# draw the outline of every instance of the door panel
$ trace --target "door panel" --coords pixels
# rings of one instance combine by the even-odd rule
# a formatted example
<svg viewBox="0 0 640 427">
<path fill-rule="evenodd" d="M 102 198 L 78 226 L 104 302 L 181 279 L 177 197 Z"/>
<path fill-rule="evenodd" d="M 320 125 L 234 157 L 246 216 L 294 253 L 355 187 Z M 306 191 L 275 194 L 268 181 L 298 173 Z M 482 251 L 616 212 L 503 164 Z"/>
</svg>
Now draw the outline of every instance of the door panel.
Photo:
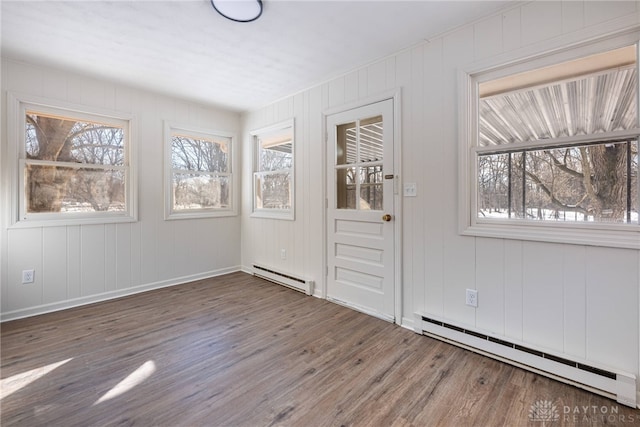
<svg viewBox="0 0 640 427">
<path fill-rule="evenodd" d="M 327 215 L 327 260 L 328 264 L 327 297 L 357 309 L 388 320 L 394 320 L 394 264 L 395 260 L 393 219 L 384 221 L 383 214 L 393 218 L 394 195 L 393 146 L 393 100 L 388 100 L 329 116 L 327 120 L 327 194 L 328 198 Z"/>
</svg>

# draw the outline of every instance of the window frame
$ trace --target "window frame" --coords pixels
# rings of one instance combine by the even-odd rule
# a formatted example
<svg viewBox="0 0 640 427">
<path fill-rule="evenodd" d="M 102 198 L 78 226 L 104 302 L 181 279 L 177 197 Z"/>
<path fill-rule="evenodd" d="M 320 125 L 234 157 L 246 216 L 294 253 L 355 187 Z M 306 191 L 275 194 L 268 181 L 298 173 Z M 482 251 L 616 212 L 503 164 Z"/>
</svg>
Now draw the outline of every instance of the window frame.
<svg viewBox="0 0 640 427">
<path fill-rule="evenodd" d="M 236 150 L 237 138 L 236 134 L 231 132 L 200 128 L 192 126 L 185 126 L 167 121 L 164 122 L 164 199 L 165 203 L 164 216 L 164 220 L 172 220 L 202 218 L 228 217 L 237 215 L 237 188 L 235 175 L 236 165 Z M 172 144 L 174 131 L 196 138 L 201 138 L 206 139 L 220 137 L 229 139 L 228 171 L 223 173 L 211 173 L 217 175 L 228 176 L 229 182 L 229 207 L 225 208 L 204 208 L 178 211 L 174 211 L 173 206 L 173 180 L 174 170 L 172 166 Z"/>
<path fill-rule="evenodd" d="M 252 212 L 251 217 L 287 220 L 295 220 L 295 144 L 295 121 L 293 118 L 265 127 L 250 132 L 252 140 L 253 153 L 252 194 Z M 291 155 L 292 159 L 291 168 L 272 171 L 259 171 L 260 138 L 269 134 L 285 130 L 290 128 L 291 135 Z M 289 172 L 289 187 L 291 195 L 291 209 L 261 208 L 257 208 L 257 178 L 259 175 L 284 173 Z"/>
<path fill-rule="evenodd" d="M 124 112 L 93 107 L 19 93 L 9 92 L 7 96 L 8 105 L 7 130 L 10 163 L 12 212 L 10 228 L 24 228 L 50 226 L 56 226 L 134 222 L 138 220 L 136 151 L 136 128 L 134 115 Z M 125 211 L 89 212 L 48 212 L 26 213 L 25 169 L 27 164 L 26 153 L 26 117 L 27 111 L 60 116 L 66 118 L 100 122 L 122 127 L 125 139 L 124 150 L 124 165 L 112 169 L 123 169 L 125 176 Z M 65 162 L 31 160 L 29 163 L 46 165 L 60 163 L 64 168 Z M 103 166 L 87 164 L 86 169 L 109 169 Z"/>
<path fill-rule="evenodd" d="M 477 200 L 478 183 L 477 176 L 478 153 L 496 152 L 495 147 L 479 147 L 478 142 L 478 120 L 479 102 L 478 89 L 479 83 L 568 61 L 630 45 L 636 45 L 636 68 L 640 67 L 640 33 L 634 32 L 618 36 L 605 38 L 560 49 L 549 49 L 544 53 L 497 63 L 476 64 L 459 71 L 459 106 L 458 177 L 458 230 L 461 235 L 598 246 L 640 249 L 640 225 L 636 224 L 545 222 L 511 219 L 506 220 L 477 218 Z M 606 139 L 621 138 L 640 138 L 640 125 L 635 129 L 573 137 L 556 138 L 518 144 L 513 151 L 529 148 L 551 147 L 584 142 L 600 142 Z M 640 192 L 640 180 L 638 180 L 636 191 Z M 638 113 L 640 117 L 640 105 Z"/>
</svg>

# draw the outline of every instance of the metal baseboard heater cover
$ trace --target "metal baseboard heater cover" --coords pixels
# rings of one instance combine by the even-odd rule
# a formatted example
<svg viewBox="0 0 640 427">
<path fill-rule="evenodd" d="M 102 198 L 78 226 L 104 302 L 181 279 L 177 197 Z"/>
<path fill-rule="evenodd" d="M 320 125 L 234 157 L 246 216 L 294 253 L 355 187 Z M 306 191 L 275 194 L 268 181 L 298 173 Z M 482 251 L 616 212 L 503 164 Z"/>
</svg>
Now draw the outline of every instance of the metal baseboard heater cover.
<svg viewBox="0 0 640 427">
<path fill-rule="evenodd" d="M 314 281 L 300 278 L 260 265 L 256 264 L 253 265 L 254 275 L 278 284 L 303 292 L 308 295 L 312 295 L 314 290 Z"/>
<path fill-rule="evenodd" d="M 609 370 L 560 357 L 528 347 L 510 342 L 450 324 L 416 313 L 416 332 L 425 335 L 450 343 L 493 358 L 579 387 L 607 397 L 615 399 L 618 403 L 635 408 L 638 404 L 636 379 L 635 375 L 624 372 Z"/>
</svg>

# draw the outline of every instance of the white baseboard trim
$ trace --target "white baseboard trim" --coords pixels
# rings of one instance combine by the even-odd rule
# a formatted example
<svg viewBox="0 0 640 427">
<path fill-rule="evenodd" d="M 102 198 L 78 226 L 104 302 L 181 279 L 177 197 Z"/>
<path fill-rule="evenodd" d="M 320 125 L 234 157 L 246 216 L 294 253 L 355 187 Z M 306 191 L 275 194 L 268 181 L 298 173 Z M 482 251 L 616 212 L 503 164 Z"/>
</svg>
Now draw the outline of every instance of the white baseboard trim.
<svg viewBox="0 0 640 427">
<path fill-rule="evenodd" d="M 327 297 L 326 300 L 351 309 L 368 315 L 388 322 L 395 323 L 395 319 L 391 316 L 381 313 L 359 305 L 343 301 L 335 298 Z"/>
<path fill-rule="evenodd" d="M 245 270 L 239 266 L 234 266 L 215 270 L 151 283 L 113 291 L 52 303 L 6 312 L 0 314 L 0 322 L 9 321 L 62 310 L 109 300 L 153 290 L 182 284 Z"/>
<path fill-rule="evenodd" d="M 402 316 L 400 326 L 404 328 L 415 332 L 415 323 L 413 318 L 409 318 Z"/>
</svg>

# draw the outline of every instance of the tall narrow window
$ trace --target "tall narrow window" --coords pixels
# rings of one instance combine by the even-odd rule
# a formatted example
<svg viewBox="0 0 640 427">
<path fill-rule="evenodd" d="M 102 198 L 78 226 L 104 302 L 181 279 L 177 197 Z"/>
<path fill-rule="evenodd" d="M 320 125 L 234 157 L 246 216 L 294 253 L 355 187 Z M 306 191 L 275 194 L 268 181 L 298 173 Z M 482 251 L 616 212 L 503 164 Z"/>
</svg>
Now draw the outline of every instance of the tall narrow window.
<svg viewBox="0 0 640 427">
<path fill-rule="evenodd" d="M 42 221 L 46 224 L 131 221 L 135 219 L 135 207 L 132 184 L 130 146 L 130 123 L 128 119 L 110 115 L 49 106 L 16 100 L 18 120 L 23 131 L 18 133 L 19 179 L 19 221 L 25 224 Z"/>
<path fill-rule="evenodd" d="M 219 132 L 197 131 L 174 127 L 167 125 L 167 150 L 166 161 L 167 165 L 166 190 L 166 218 L 170 219 L 217 216 L 233 215 L 233 193 L 232 154 L 233 136 Z"/>
<path fill-rule="evenodd" d="M 255 146 L 254 191 L 254 211 L 253 216 L 260 216 L 272 218 L 294 219 L 294 131 L 293 120 L 282 123 L 252 132 Z"/>
</svg>

